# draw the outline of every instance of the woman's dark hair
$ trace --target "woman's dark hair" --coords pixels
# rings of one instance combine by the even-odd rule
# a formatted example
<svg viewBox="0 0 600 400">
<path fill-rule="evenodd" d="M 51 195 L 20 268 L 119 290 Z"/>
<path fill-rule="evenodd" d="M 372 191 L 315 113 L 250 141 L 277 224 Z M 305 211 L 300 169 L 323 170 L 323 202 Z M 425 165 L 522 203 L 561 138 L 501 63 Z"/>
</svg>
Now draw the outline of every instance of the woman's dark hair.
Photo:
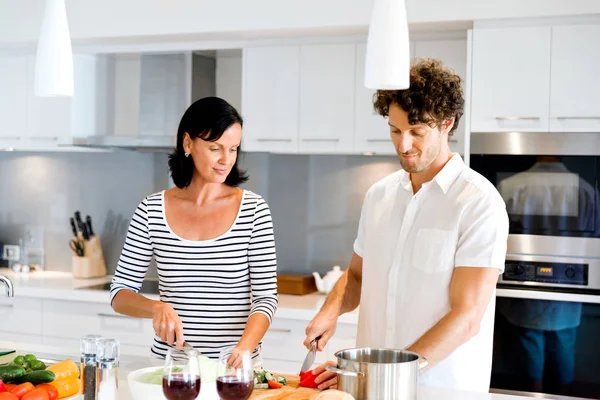
<svg viewBox="0 0 600 400">
<path fill-rule="evenodd" d="M 192 140 L 199 138 L 203 140 L 213 142 L 218 140 L 228 128 L 237 123 L 243 126 L 243 120 L 237 110 L 226 101 L 217 97 L 206 97 L 196 101 L 188 107 L 182 117 L 178 128 L 176 148 L 169 156 L 168 164 L 173 182 L 179 188 L 184 188 L 190 185 L 194 170 L 194 162 L 192 157 L 186 157 L 183 145 L 184 136 L 187 132 Z M 247 174 L 239 169 L 238 164 L 240 152 L 238 148 L 238 157 L 225 181 L 226 185 L 236 187 L 248 179 Z"/>
</svg>

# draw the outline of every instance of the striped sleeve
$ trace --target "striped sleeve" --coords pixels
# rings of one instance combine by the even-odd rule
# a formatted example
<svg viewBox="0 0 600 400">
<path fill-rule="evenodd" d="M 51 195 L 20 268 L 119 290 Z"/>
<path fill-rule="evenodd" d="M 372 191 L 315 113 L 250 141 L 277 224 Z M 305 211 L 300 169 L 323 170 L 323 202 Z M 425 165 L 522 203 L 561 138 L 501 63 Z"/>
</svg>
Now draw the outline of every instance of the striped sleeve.
<svg viewBox="0 0 600 400">
<path fill-rule="evenodd" d="M 266 202 L 261 198 L 257 204 L 255 211 L 252 231 L 248 247 L 248 261 L 252 294 L 252 305 L 250 315 L 257 313 L 263 313 L 271 322 L 276 310 L 278 302 L 277 289 L 277 264 L 273 225 L 270 210 Z"/>
<path fill-rule="evenodd" d="M 112 303 L 116 295 L 120 290 L 127 289 L 135 292 L 139 292 L 151 261 L 153 253 L 153 248 L 149 233 L 148 222 L 148 214 L 147 199 L 144 199 L 138 206 L 134 213 L 129 226 L 126 238 L 117 266 L 112 282 L 110 292 L 110 302 Z"/>
</svg>

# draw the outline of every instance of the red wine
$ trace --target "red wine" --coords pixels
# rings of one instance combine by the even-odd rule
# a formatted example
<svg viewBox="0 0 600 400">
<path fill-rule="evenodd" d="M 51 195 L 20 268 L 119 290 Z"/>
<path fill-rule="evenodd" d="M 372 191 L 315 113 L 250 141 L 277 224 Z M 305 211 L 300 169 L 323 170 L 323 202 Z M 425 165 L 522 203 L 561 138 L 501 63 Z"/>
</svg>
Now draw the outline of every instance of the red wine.
<svg viewBox="0 0 600 400">
<path fill-rule="evenodd" d="M 163 393 L 168 400 L 194 400 L 199 395 L 201 382 L 200 381 L 200 377 L 194 375 L 172 374 L 173 375 L 163 377 Z"/>
<path fill-rule="evenodd" d="M 239 380 L 236 376 L 222 376 L 217 379 L 217 391 L 221 400 L 245 400 L 249 398 L 254 387 L 254 383 L 253 379 L 249 380 L 248 382 Z"/>
</svg>

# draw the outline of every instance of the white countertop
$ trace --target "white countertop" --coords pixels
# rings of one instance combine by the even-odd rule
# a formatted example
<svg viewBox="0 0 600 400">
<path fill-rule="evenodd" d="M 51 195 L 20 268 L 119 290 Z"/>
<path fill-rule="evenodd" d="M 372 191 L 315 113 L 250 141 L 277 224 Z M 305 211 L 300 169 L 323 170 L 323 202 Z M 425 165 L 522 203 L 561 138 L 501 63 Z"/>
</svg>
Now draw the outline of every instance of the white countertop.
<svg viewBox="0 0 600 400">
<path fill-rule="evenodd" d="M 66 347 L 62 347 L 11 342 L 0 341 L 0 351 L 7 350 L 16 350 L 18 354 L 25 354 L 30 353 L 35 355 L 39 358 L 61 359 L 71 358 L 77 363 L 79 363 L 79 344 L 75 340 L 72 346 Z M 444 389 L 424 387 L 418 387 L 418 400 L 425 400 L 511 400 L 524 399 L 525 397 L 496 394 L 463 392 Z M 121 356 L 119 370 L 119 381 L 118 400 L 132 400 L 127 382 L 127 375 L 132 371 L 143 368 L 162 365 L 162 361 L 151 357 Z M 199 399 L 206 400 L 219 400 L 214 385 L 207 385 L 203 384 Z"/>
<path fill-rule="evenodd" d="M 72 274 L 64 272 L 45 271 L 25 273 L 17 273 L 0 270 L 0 274 L 8 276 L 14 284 L 15 292 L 15 297 L 27 297 L 84 302 L 109 303 L 109 291 L 103 290 L 84 289 L 85 287 L 111 282 L 112 276 L 88 279 L 73 279 Z M 279 295 L 279 303 L 276 318 L 285 318 L 310 321 L 316 314 L 325 300 L 325 295 L 317 293 L 303 296 L 285 295 Z M 357 324 L 358 320 L 358 310 L 341 316 L 338 323 Z M 152 294 L 142 294 L 150 299 L 158 300 L 160 296 Z"/>
</svg>

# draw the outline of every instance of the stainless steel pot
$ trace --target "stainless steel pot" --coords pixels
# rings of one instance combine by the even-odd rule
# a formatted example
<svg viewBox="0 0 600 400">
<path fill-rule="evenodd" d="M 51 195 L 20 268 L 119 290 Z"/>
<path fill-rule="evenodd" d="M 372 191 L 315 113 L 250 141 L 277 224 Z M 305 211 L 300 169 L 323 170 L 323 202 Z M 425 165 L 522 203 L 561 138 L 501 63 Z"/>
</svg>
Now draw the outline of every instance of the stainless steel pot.
<svg viewBox="0 0 600 400">
<path fill-rule="evenodd" d="M 427 365 L 427 361 L 418 354 L 401 350 L 370 348 L 358 348 L 339 351 L 335 354 L 337 361 L 337 367 L 329 366 L 327 370 L 338 374 L 338 389 L 352 395 L 357 400 L 417 400 L 417 381 L 419 370 Z"/>
</svg>

